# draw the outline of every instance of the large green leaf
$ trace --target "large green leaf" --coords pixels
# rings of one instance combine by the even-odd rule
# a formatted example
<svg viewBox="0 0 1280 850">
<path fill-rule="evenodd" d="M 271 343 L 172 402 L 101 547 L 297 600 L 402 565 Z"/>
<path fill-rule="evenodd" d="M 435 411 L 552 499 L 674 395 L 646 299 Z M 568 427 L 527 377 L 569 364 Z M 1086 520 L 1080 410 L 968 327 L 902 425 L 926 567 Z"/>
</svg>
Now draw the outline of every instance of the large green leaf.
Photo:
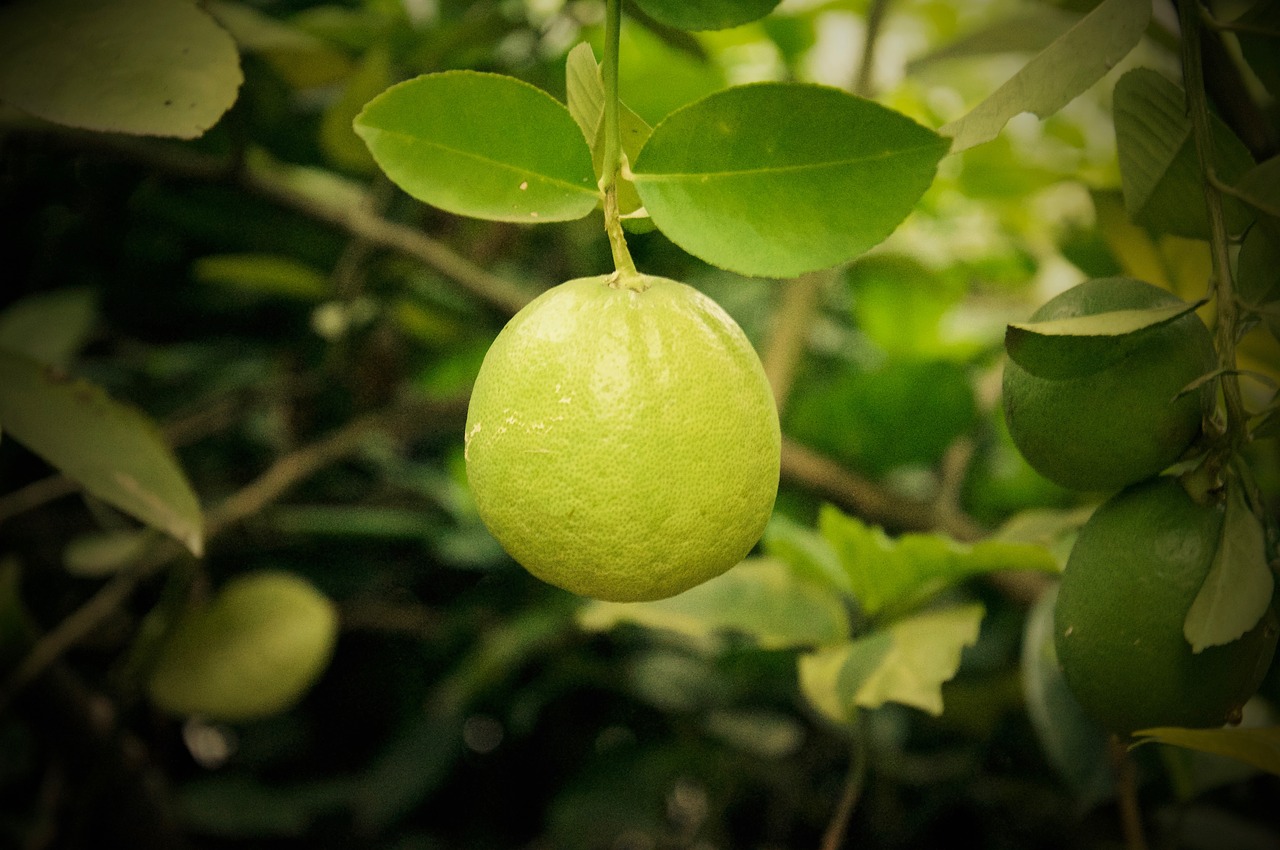
<svg viewBox="0 0 1280 850">
<path fill-rule="evenodd" d="M 208 130 L 234 104 L 242 78 L 238 54 L 231 36 L 192 0 L 21 0 L 0 8 L 0 100 L 51 122 L 97 131 L 194 138 Z"/>
<path fill-rule="evenodd" d="M 779 4 L 780 0 L 629 0 L 656 21 L 679 29 L 696 31 L 729 28 L 750 22 L 766 16 Z"/>
<path fill-rule="evenodd" d="M 926 612 L 894 622 L 886 628 L 850 642 L 824 647 L 799 658 L 799 675 L 802 691 L 823 712 L 841 722 L 848 720 L 856 708 L 878 708 L 889 701 L 912 706 L 936 716 L 943 712 L 942 684 L 955 677 L 964 648 L 976 642 L 985 610 L 980 603 Z"/>
<path fill-rule="evenodd" d="M 1127 72 L 1114 87 L 1113 110 L 1125 205 L 1133 220 L 1156 231 L 1194 238 L 1207 238 L 1209 234 L 1202 176 L 1183 89 L 1152 69 L 1140 68 Z M 1251 155 L 1234 133 L 1216 116 L 1210 116 L 1216 178 L 1233 185 L 1254 165 Z M 1233 197 L 1223 196 L 1223 208 L 1229 230 L 1237 234 L 1249 224 L 1250 216 L 1243 204 Z"/>
<path fill-rule="evenodd" d="M 990 572 L 1011 570 L 1058 571 L 1058 563 L 1050 551 L 1038 545 L 990 539 L 971 544 L 963 544 L 938 534 L 910 533 L 892 539 L 880 528 L 867 525 L 829 505 L 825 505 L 820 512 L 819 525 L 822 534 L 835 550 L 849 578 L 853 593 L 864 612 L 873 616 L 890 609 L 900 610 L 920 603 L 964 578 Z"/>
<path fill-rule="evenodd" d="M 910 61 L 906 69 L 908 74 L 915 74 L 936 64 L 951 60 L 1009 53 L 1035 53 L 1047 48 L 1080 20 L 1080 15 L 1053 6 L 1045 5 L 1017 11 L 964 34 L 940 47 Z"/>
<path fill-rule="evenodd" d="M 680 247 L 716 266 L 749 275 L 790 276 L 845 262 L 877 244 L 898 226 L 933 180 L 937 164 L 946 151 L 946 140 L 901 114 L 834 88 L 803 84 L 764 83 L 724 89 L 673 113 L 657 125 L 633 167 L 637 191 L 657 226 Z"/>
<path fill-rule="evenodd" d="M 1009 120 L 1020 113 L 1029 112 L 1044 118 L 1056 112 L 1099 80 L 1138 44 L 1150 18 L 1152 4 L 1146 0 L 1104 0 L 1074 26 L 1055 40 L 994 92 L 965 115 L 941 128 L 940 132 L 953 138 L 952 151 L 960 151 L 994 139 Z"/>
<path fill-rule="evenodd" d="M 1233 479 L 1228 482 L 1226 507 L 1219 540 L 1210 569 L 1201 588 L 1187 613 L 1184 623 L 1184 634 L 1194 652 L 1235 641 L 1255 626 L 1270 607 L 1274 589 L 1274 580 L 1267 562 L 1265 535 L 1262 523 L 1249 508 L 1239 482 Z"/>
<path fill-rule="evenodd" d="M 469 71 L 450 71 L 420 76 L 393 86 L 367 104 L 353 125 L 385 173 L 411 196 L 450 212 L 484 219 L 530 223 L 583 218 L 597 206 L 599 195 L 588 147 L 568 109 L 542 90 L 509 76 Z"/>
<path fill-rule="evenodd" d="M 66 366 L 88 340 L 98 316 L 96 292 L 86 288 L 68 288 L 30 295 L 12 304 L 0 313 L 0 347 L 23 354 L 42 363 L 55 366 Z"/>
<path fill-rule="evenodd" d="M 1195 310 L 1205 302 L 1177 303 L 1159 308 L 1112 311 L 1104 313 L 1037 322 L 1010 324 L 1006 330 L 1005 347 L 1011 359 L 1032 374 L 1046 378 L 1058 379 L 1079 377 L 1099 371 L 1130 353 L 1135 345 L 1140 344 L 1146 332 L 1159 328 Z"/>
<path fill-rule="evenodd" d="M 143 522 L 170 534 L 198 556 L 203 548 L 203 520 L 198 500 L 170 448 L 152 421 L 138 410 L 112 400 L 98 388 L 12 352 L 0 349 L 0 429 L 81 484 L 86 491 Z"/>
<path fill-rule="evenodd" d="M 1274 219 L 1280 220 L 1280 156 L 1275 156 L 1251 168 L 1240 177 L 1236 189 L 1242 199 L 1256 210 Z"/>
<path fill-rule="evenodd" d="M 713 642 L 725 631 L 744 634 L 762 648 L 771 649 L 816 645 L 844 639 L 850 633 L 847 613 L 839 596 L 826 588 L 799 578 L 785 563 L 769 558 L 746 560 L 724 574 L 676 596 L 655 602 L 629 603 L 590 602 L 580 610 L 579 621 L 586 629 L 608 630 L 624 622 L 681 633 L 702 642 Z"/>
</svg>

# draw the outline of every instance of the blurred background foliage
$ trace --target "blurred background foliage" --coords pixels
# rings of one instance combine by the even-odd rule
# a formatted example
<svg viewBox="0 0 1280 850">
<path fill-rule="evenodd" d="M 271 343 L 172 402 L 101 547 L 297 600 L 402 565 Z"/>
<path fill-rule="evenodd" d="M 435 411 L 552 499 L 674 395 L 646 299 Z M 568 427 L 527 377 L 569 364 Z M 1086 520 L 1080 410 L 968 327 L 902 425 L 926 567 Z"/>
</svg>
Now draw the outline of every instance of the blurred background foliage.
<svg viewBox="0 0 1280 850">
<path fill-rule="evenodd" d="M 383 179 L 350 124 L 362 104 L 394 82 L 428 72 L 463 67 L 515 75 L 565 99 L 564 56 L 580 40 L 600 44 L 604 4 L 590 0 L 210 0 L 204 5 L 237 39 L 245 80 L 233 109 L 203 138 L 180 145 L 53 130 L 7 115 L 0 131 L 1 333 L 135 405 L 160 422 L 207 509 L 239 494 L 241 511 L 210 540 L 206 557 L 139 571 L 131 521 L 71 486 L 13 440 L 0 442 L 0 616 L 6 672 L 19 667 L 27 642 L 93 607 L 92 625 L 31 683 L 6 676 L 0 720 L 0 845 L 17 847 L 534 848 L 597 850 L 820 847 L 846 830 L 848 847 L 1115 847 L 1123 842 L 1103 738 L 1077 715 L 1043 659 L 1047 579 L 972 579 L 944 593 L 986 607 L 980 633 L 963 655 L 939 716 L 894 702 L 838 724 L 804 698 L 795 660 L 814 612 L 784 622 L 802 633 L 771 644 L 753 627 L 690 629 L 706 612 L 613 618 L 530 578 L 507 558 L 481 525 L 467 493 L 461 455 L 466 392 L 487 346 L 519 299 L 562 280 L 607 271 L 611 256 L 598 218 L 538 228 L 459 219 L 412 202 Z M 743 324 L 781 390 L 788 448 L 769 556 L 796 567 L 827 504 L 886 529 L 1037 542 L 1060 556 L 1092 502 L 1036 475 L 1013 449 L 998 408 L 1003 328 L 1082 277 L 1131 273 L 1195 299 L 1209 273 L 1205 242 L 1151 234 L 1129 222 L 1122 206 L 1108 93 L 1121 69 L 1050 119 L 1016 118 L 996 141 L 949 158 L 915 212 L 887 241 L 846 268 L 787 282 L 740 278 L 697 262 L 654 231 L 628 237 L 639 268 L 701 287 Z M 965 113 L 1091 3 L 788 0 L 764 20 L 729 30 L 689 34 L 629 16 L 621 48 L 621 97 L 648 122 L 727 84 L 785 78 L 854 87 L 934 128 Z M 145 695 L 146 672 L 168 621 L 236 575 L 278 569 L 304 577 L 338 605 L 341 629 L 330 665 L 295 707 L 259 720 L 229 723 L 164 714 Z M 1157 846 L 1274 848 L 1277 780 L 1229 761 L 1153 746 L 1138 750 L 1139 790 Z M 1174 37 L 1159 16 L 1132 63 L 1176 71 Z M 1277 376 L 1276 338 L 1253 332 L 1242 346 L 1242 367 Z M 1275 440 L 1253 444 L 1266 496 L 1280 507 Z M 878 16 L 871 74 L 858 75 L 870 12 Z M 265 473 L 281 486 L 243 494 Z M 847 823 L 840 801 L 859 792 Z M 1280 696 L 1275 673 L 1263 695 Z"/>
</svg>

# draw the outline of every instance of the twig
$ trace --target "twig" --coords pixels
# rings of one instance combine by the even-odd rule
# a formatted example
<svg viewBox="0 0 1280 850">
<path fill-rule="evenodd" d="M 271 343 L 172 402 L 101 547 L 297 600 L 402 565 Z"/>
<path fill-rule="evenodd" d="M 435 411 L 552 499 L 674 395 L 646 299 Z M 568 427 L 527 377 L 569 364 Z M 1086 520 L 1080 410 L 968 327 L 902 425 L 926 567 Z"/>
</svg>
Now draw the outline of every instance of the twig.
<svg viewBox="0 0 1280 850">
<path fill-rule="evenodd" d="M 807 347 L 808 337 L 821 292 L 835 276 L 834 270 L 825 270 L 800 276 L 783 283 L 781 297 L 773 312 L 773 324 L 768 342 L 763 353 L 762 361 L 780 414 L 785 408 L 799 364 Z"/>
<path fill-rule="evenodd" d="M 851 819 L 864 788 L 867 770 L 867 758 L 865 738 L 860 723 L 855 722 L 853 731 L 854 739 L 851 747 L 850 760 L 840 798 L 824 833 L 820 850 L 838 850 L 844 842 Z"/>
<path fill-rule="evenodd" d="M 864 45 L 858 69 L 852 85 L 853 93 L 870 99 L 874 93 L 874 72 L 875 50 L 888 4 L 888 0 L 872 0 L 866 13 Z"/>
<path fill-rule="evenodd" d="M 35 481 L 0 497 L 0 524 L 49 502 L 78 492 L 79 485 L 71 479 L 61 474 L 55 474 Z"/>
<path fill-rule="evenodd" d="M 1129 750 L 1117 735 L 1112 735 L 1109 739 L 1109 754 L 1117 785 L 1119 811 L 1126 850 L 1147 850 L 1148 845 L 1145 837 L 1137 791 L 1137 771 Z"/>
<path fill-rule="evenodd" d="M 836 505 L 869 521 L 899 530 L 925 530 L 937 527 L 937 515 L 932 504 L 894 494 L 814 451 L 784 436 L 782 441 L 781 472 L 783 477 L 799 483 L 829 499 Z"/>
</svg>

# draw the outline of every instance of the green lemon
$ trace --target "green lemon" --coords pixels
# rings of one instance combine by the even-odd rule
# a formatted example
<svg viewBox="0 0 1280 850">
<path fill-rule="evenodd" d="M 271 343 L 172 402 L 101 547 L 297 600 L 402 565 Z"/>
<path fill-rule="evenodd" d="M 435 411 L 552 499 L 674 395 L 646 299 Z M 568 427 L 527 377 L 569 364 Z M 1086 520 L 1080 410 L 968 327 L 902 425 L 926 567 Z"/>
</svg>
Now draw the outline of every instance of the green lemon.
<svg viewBox="0 0 1280 850">
<path fill-rule="evenodd" d="M 1187 385 L 1214 369 L 1216 357 L 1210 332 L 1193 312 L 1144 333 L 1133 349 L 1117 361 L 1085 376 L 1054 380 L 1031 374 L 1012 361 L 1006 363 L 1003 379 L 1003 403 L 1009 431 L 1020 452 L 1037 472 L 1061 486 L 1082 491 L 1112 491 L 1158 474 L 1179 459 L 1200 432 L 1203 418 L 1212 409 L 1212 384 L 1205 384 L 1199 391 L 1179 395 Z M 1033 322 L 1118 311 L 1154 308 L 1180 303 L 1176 296 L 1155 286 L 1127 277 L 1088 280 L 1049 300 L 1031 316 Z"/>
<path fill-rule="evenodd" d="M 323 672 L 331 656 L 338 632 L 338 616 L 332 602 L 302 578 L 285 572 L 261 571 L 236 577 L 226 583 L 210 604 L 185 614 L 162 649 L 148 683 L 152 701 L 169 712 L 226 721 L 248 720 L 281 712 L 293 705 Z"/>
<path fill-rule="evenodd" d="M 760 537 L 773 508 L 779 477 L 780 435 L 776 406 L 759 359 L 741 329 L 716 303 L 692 287 L 669 279 L 644 276 L 641 290 L 612 285 L 610 277 L 577 278 L 546 291 L 511 319 L 486 354 L 472 392 L 465 432 L 466 474 L 483 521 L 509 554 L 535 577 L 580 595 L 614 601 L 650 600 L 671 596 L 721 574 L 745 557 Z"/>
<path fill-rule="evenodd" d="M 1081 529 L 1063 574 L 1055 610 L 1055 646 L 1067 682 L 1085 710 L 1109 730 L 1122 734 L 1157 726 L 1212 727 L 1223 725 L 1259 687 L 1276 646 L 1277 628 L 1271 614 L 1238 640 L 1195 653 L 1183 635 L 1183 622 L 1209 570 L 1217 548 L 1224 515 L 1221 506 L 1197 504 L 1174 477 L 1158 477 L 1123 490 L 1104 503 Z"/>
</svg>

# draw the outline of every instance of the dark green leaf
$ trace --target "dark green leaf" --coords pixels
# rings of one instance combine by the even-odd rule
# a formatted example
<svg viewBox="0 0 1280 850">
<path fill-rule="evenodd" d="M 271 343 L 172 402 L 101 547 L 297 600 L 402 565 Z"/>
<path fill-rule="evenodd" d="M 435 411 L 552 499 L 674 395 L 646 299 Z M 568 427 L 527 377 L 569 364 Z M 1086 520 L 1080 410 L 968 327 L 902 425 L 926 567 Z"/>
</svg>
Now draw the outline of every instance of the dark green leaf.
<svg viewBox="0 0 1280 850">
<path fill-rule="evenodd" d="M 1232 23 L 1239 27 L 1234 33 L 1239 43 L 1242 55 L 1259 80 L 1273 97 L 1280 97 L 1280 48 L 1280 28 L 1276 23 L 1280 18 L 1280 3 L 1275 0 L 1257 0 Z"/>
<path fill-rule="evenodd" d="M 629 0 L 645 13 L 660 23 L 679 29 L 697 31 L 729 28 L 750 22 L 766 16 L 779 4 L 780 0 Z"/>
<path fill-rule="evenodd" d="M 245 52 L 251 52 L 263 56 L 289 84 L 297 88 L 311 88 L 334 84 L 349 74 L 352 66 L 347 56 L 316 36 L 257 10 L 247 4 L 230 0 L 205 0 L 203 6 L 232 36 Z"/>
<path fill-rule="evenodd" d="M 394 86 L 368 103 L 355 121 L 354 126 L 385 173 L 411 196 L 450 212 L 484 219 L 530 223 L 579 219 L 592 211 L 600 200 L 587 144 L 566 108 L 542 90 L 509 76 L 469 71 L 451 71 L 421 76 Z"/>
<path fill-rule="evenodd" d="M 941 128 L 940 132 L 953 138 L 952 151 L 960 151 L 994 139 L 1009 120 L 1020 113 L 1030 112 L 1044 118 L 1056 112 L 1099 80 L 1138 44 L 1150 18 L 1151 4 L 1142 0 L 1104 0 L 1075 25 L 1032 59 L 1010 79 L 963 117 Z"/>
<path fill-rule="evenodd" d="M 1140 68 L 1128 72 L 1117 82 L 1112 100 L 1125 205 L 1133 220 L 1156 231 L 1200 239 L 1208 238 L 1208 222 L 1203 190 L 1203 180 L 1182 89 L 1152 69 Z M 1222 121 L 1211 115 L 1215 170 L 1219 180 L 1233 185 L 1254 165 L 1248 150 Z M 1236 198 L 1223 196 L 1223 206 L 1229 230 L 1239 233 L 1248 225 L 1251 216 Z"/>
<path fill-rule="evenodd" d="M 847 614 L 839 596 L 825 587 L 801 579 L 782 562 L 768 558 L 745 561 L 722 575 L 677 596 L 655 602 L 629 603 L 591 602 L 580 610 L 579 620 L 585 628 L 604 631 L 624 622 L 678 632 L 703 642 L 713 642 L 724 632 L 738 632 L 751 638 L 758 646 L 768 649 L 808 646 L 843 639 L 850 632 Z"/>
<path fill-rule="evenodd" d="M 1280 726 L 1270 726 L 1263 728 L 1253 727 L 1243 728 L 1195 729 L 1164 727 L 1140 730 L 1134 733 L 1139 739 L 1135 745 L 1157 742 L 1235 759 L 1254 766 L 1273 775 L 1280 776 Z"/>
<path fill-rule="evenodd" d="M 1274 580 L 1267 562 L 1265 537 L 1261 520 L 1250 510 L 1238 481 L 1233 479 L 1228 482 L 1226 508 L 1218 543 L 1210 569 L 1185 618 L 1184 635 L 1196 654 L 1209 647 L 1230 643 L 1251 630 L 1265 614 L 1273 596 Z"/>
<path fill-rule="evenodd" d="M 1032 374 L 1053 379 L 1074 378 L 1094 373 L 1125 356 L 1141 341 L 1145 332 L 1161 327 L 1190 313 L 1203 304 L 1204 300 L 1194 303 L 1180 303 L 1158 308 L 1136 310 L 1123 310 L 1045 321 L 1010 324 L 1006 330 L 1005 347 L 1011 359 Z"/>
<path fill-rule="evenodd" d="M 730 88 L 676 111 L 657 126 L 632 168 L 640 196 L 658 228 L 685 250 L 714 265 L 749 275 L 789 276 L 842 263 L 873 247 L 897 227 L 931 183 L 947 141 L 901 114 L 833 88 L 802 84 L 764 83 Z"/>
<path fill-rule="evenodd" d="M 1243 200 L 1258 211 L 1274 219 L 1280 219 L 1280 155 L 1269 159 L 1255 166 L 1240 176 L 1235 187 Z"/>
<path fill-rule="evenodd" d="M 0 428 L 81 485 L 94 496 L 179 540 L 197 556 L 203 549 L 203 518 L 197 498 L 164 438 L 152 421 L 138 410 L 110 399 L 98 388 L 0 348 Z"/>
<path fill-rule="evenodd" d="M 280 296 L 308 301 L 318 301 L 330 296 L 332 292 L 326 276 L 317 270 L 291 257 L 271 254 L 221 254 L 199 258 L 192 264 L 192 276 L 200 282 L 236 288 L 258 295 Z"/>
<path fill-rule="evenodd" d="M 97 131 L 194 138 L 212 127 L 235 101 L 242 79 L 235 42 L 194 0 L 23 0 L 0 8 L 0 100 L 50 122 Z"/>
</svg>

